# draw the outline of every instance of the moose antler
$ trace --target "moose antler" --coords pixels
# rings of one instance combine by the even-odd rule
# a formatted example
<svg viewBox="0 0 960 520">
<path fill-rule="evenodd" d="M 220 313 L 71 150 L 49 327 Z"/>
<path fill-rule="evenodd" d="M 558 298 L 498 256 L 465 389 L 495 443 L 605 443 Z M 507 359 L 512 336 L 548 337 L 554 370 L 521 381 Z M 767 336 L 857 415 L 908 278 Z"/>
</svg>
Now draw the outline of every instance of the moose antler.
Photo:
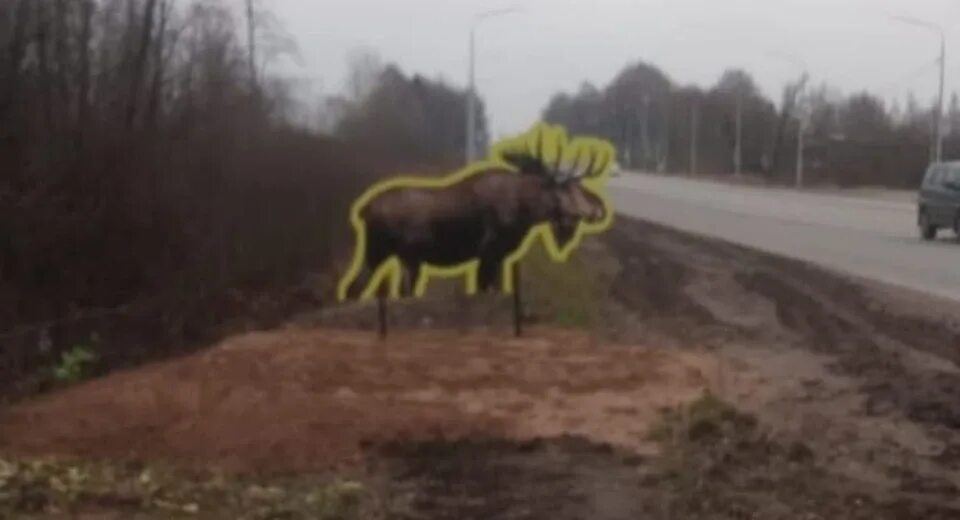
<svg viewBox="0 0 960 520">
<path fill-rule="evenodd" d="M 555 183 L 562 184 L 574 179 L 582 177 L 593 166 L 588 166 L 587 170 L 581 171 L 579 167 L 582 155 L 582 151 L 578 150 L 576 156 L 570 161 L 564 161 L 565 144 L 563 139 L 558 139 L 556 146 L 556 157 L 552 168 L 549 169 L 545 172 Z"/>
<path fill-rule="evenodd" d="M 567 143 L 565 138 L 558 137 L 555 144 L 556 155 L 551 165 L 546 158 L 547 130 L 540 130 L 533 139 L 532 143 L 528 140 L 521 150 L 510 151 L 502 154 L 503 159 L 518 169 L 522 173 L 532 174 L 543 177 L 551 182 L 562 184 L 572 180 L 599 177 L 608 167 L 612 159 L 611 155 L 593 146 L 577 146 L 575 156 L 569 161 L 564 161 L 564 154 Z M 586 154 L 587 164 L 583 165 L 584 154 Z"/>
<path fill-rule="evenodd" d="M 593 170 L 597 157 L 592 149 L 587 152 L 589 161 L 587 165 L 584 169 L 578 171 L 577 177 L 581 178 L 593 176 Z"/>
<path fill-rule="evenodd" d="M 601 151 L 595 151 L 592 147 L 587 151 L 588 155 L 588 163 L 585 168 L 576 171 L 575 176 L 577 178 L 588 178 L 599 177 L 608 168 L 611 158 L 608 154 L 605 154 Z M 575 163 L 575 164 L 579 164 L 579 154 Z M 602 161 L 597 163 L 598 158 Z"/>
<path fill-rule="evenodd" d="M 553 177 L 553 171 L 544 159 L 544 150 L 545 132 L 541 131 L 536 133 L 533 143 L 526 141 L 513 143 L 505 148 L 500 155 L 503 160 L 517 169 L 520 173 L 529 174 L 545 177 Z"/>
<path fill-rule="evenodd" d="M 558 153 L 558 158 L 554 170 L 551 172 L 553 176 L 558 183 L 563 183 L 575 178 L 578 176 L 578 167 L 580 160 L 580 152 L 569 162 L 563 162 L 559 159 L 563 156 L 562 149 Z"/>
<path fill-rule="evenodd" d="M 605 161 L 602 168 L 597 168 L 597 160 L 602 158 L 603 154 L 597 152 L 589 147 L 586 151 L 580 149 L 567 168 L 563 171 L 557 172 L 561 182 L 577 179 L 596 177 L 602 173 L 606 167 L 607 162 Z M 585 166 L 581 166 L 584 152 L 586 153 L 587 163 Z"/>
</svg>

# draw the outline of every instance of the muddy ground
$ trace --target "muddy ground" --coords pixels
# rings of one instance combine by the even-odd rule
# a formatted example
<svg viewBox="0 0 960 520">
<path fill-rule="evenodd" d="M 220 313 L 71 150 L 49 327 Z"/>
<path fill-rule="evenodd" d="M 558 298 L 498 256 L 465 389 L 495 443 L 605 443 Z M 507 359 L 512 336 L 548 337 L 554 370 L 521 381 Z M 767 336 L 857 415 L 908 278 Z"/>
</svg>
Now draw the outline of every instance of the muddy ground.
<svg viewBox="0 0 960 520">
<path fill-rule="evenodd" d="M 284 329 L 235 337 L 199 354 L 118 374 L 20 404 L 0 413 L 0 457 L 32 457 L 51 454 L 100 460 L 170 462 L 193 474 L 216 467 L 266 486 L 275 479 L 315 474 L 318 483 L 343 474 L 363 484 L 365 505 L 355 510 L 324 512 L 328 517 L 598 519 L 643 518 L 960 518 L 960 305 L 822 271 L 808 265 L 622 218 L 608 235 L 587 243 L 572 266 L 560 267 L 533 261 L 524 267 L 527 337 L 510 339 L 510 304 L 494 297 L 468 302 L 452 297 L 450 287 L 439 287 L 426 302 L 391 305 L 391 340 L 380 345 L 370 333 L 376 316 L 368 306 L 349 306 L 301 316 Z M 189 505 L 209 518 L 237 518 L 240 513 L 200 494 Z M 131 512 L 98 495 L 89 510 Z M 43 493 L 35 493 L 31 511 L 43 516 Z"/>
</svg>

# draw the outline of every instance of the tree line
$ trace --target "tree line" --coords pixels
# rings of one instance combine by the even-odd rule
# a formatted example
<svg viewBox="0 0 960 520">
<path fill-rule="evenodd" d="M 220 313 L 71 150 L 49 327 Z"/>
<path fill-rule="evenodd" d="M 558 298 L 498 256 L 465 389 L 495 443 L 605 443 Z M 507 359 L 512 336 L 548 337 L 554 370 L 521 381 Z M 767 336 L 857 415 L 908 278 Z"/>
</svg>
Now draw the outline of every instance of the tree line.
<svg viewBox="0 0 960 520">
<path fill-rule="evenodd" d="M 48 363 L 58 350 L 96 338 L 101 354 L 119 363 L 202 340 L 249 316 L 261 320 L 276 320 L 297 308 L 323 304 L 329 277 L 348 250 L 349 228 L 346 222 L 350 201 L 371 181 L 390 172 L 457 160 L 462 156 L 465 94 L 438 81 L 407 75 L 392 65 L 372 67 L 367 83 L 346 97 L 334 131 L 322 136 L 297 124 L 291 85 L 271 69 L 271 58 L 290 49 L 289 39 L 257 0 L 5 0 L 0 3 L 0 371 L 25 370 Z M 15 380 L 0 372 L 0 382 Z"/>
<path fill-rule="evenodd" d="M 448 167 L 459 166 L 465 158 L 467 94 L 464 90 L 452 86 L 442 79 L 431 79 L 418 74 L 407 75 L 396 65 L 383 63 L 376 54 L 366 50 L 358 50 L 350 55 L 347 87 L 343 93 L 325 98 L 318 114 L 318 124 L 321 130 L 344 140 L 377 144 L 403 150 L 406 155 L 429 162 L 435 168 L 442 165 Z M 477 149 L 486 149 L 489 143 L 487 122 L 483 100 L 478 98 L 476 125 Z"/>
<path fill-rule="evenodd" d="M 881 98 L 866 91 L 845 95 L 828 85 L 810 86 L 805 76 L 785 86 L 778 104 L 765 96 L 747 71 L 728 68 L 710 88 L 677 84 L 653 64 L 639 62 L 625 67 L 609 84 L 601 88 L 585 82 L 576 92 L 555 94 L 542 112 L 545 120 L 566 125 L 572 131 L 604 136 L 617 144 L 622 165 L 650 171 L 731 174 L 739 171 L 785 182 L 794 176 L 799 131 L 804 137 L 805 178 L 810 182 L 849 185 L 870 184 L 909 188 L 916 187 L 930 158 L 933 113 L 909 96 L 905 107 L 897 103 L 886 104 Z M 945 159 L 960 153 L 960 107 L 954 93 L 946 115 Z M 741 146 L 737 154 L 738 128 Z"/>
</svg>

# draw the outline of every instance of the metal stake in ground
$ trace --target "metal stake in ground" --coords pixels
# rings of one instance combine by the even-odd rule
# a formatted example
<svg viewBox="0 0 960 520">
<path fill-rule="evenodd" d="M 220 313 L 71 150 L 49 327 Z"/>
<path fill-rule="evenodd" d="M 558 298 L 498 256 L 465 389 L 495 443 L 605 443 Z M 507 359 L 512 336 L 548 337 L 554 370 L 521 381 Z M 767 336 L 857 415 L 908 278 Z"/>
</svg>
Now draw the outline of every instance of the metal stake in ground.
<svg viewBox="0 0 960 520">
<path fill-rule="evenodd" d="M 379 338 L 382 340 L 386 339 L 387 333 L 387 304 L 385 295 L 379 294 L 377 300 L 377 304 L 379 332 Z"/>
<path fill-rule="evenodd" d="M 521 279 L 519 263 L 514 263 L 512 267 L 513 287 L 513 306 L 514 332 L 516 337 L 522 337 L 522 310 L 521 287 Z"/>
</svg>

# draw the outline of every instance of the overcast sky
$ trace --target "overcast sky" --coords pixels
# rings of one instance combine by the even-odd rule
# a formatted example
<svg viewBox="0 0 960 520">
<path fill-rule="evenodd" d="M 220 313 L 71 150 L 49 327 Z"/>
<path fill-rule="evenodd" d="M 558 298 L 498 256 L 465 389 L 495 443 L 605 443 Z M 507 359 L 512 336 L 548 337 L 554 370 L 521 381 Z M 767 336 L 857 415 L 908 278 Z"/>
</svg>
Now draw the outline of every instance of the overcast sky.
<svg viewBox="0 0 960 520">
<path fill-rule="evenodd" d="M 960 82 L 960 0 L 263 0 L 298 44 L 300 61 L 283 71 L 306 80 L 316 95 L 337 93 L 343 86 L 347 54 L 358 47 L 373 50 L 385 61 L 397 63 L 405 72 L 414 72 L 462 86 L 466 82 L 468 34 L 474 14 L 495 8 L 518 7 L 521 12 L 485 21 L 477 32 L 477 91 L 486 101 L 495 137 L 524 129 L 536 120 L 550 96 L 560 90 L 573 91 L 585 80 L 602 87 L 627 63 L 643 59 L 658 66 L 676 83 L 710 86 L 728 66 L 748 69 L 768 95 L 778 97 L 784 82 L 799 75 L 803 61 L 815 83 L 826 82 L 847 92 L 868 89 L 890 100 L 912 91 L 925 103 L 936 93 L 938 38 L 933 32 L 891 20 L 890 15 L 906 15 L 943 25 L 947 35 L 947 91 Z"/>
</svg>

